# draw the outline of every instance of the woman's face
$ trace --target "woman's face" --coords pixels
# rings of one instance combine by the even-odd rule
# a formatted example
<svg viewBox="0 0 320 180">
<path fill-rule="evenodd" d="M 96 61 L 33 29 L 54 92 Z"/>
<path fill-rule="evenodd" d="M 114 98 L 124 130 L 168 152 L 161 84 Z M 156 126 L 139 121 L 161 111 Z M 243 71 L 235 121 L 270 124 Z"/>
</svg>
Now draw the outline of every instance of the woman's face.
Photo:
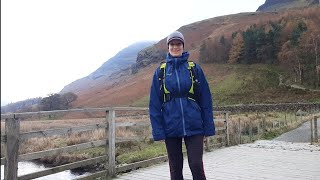
<svg viewBox="0 0 320 180">
<path fill-rule="evenodd" d="M 176 57 L 182 56 L 183 50 L 183 45 L 181 41 L 179 40 L 172 40 L 169 44 L 169 54 L 170 52 L 171 56 Z"/>
</svg>

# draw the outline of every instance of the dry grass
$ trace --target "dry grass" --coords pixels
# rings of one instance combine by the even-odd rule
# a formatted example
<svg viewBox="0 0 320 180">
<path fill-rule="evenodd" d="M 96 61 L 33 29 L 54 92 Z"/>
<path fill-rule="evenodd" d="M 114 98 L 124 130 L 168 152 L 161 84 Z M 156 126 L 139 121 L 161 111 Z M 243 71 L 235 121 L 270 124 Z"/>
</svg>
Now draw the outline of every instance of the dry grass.
<svg viewBox="0 0 320 180">
<path fill-rule="evenodd" d="M 22 154 L 30 153 L 40 151 L 67 146 L 83 143 L 99 140 L 105 139 L 105 131 L 106 130 L 102 129 L 92 131 L 79 133 L 74 133 L 68 136 L 55 136 L 44 138 L 33 138 L 22 142 L 21 147 L 19 153 Z M 105 118 L 97 118 L 95 119 L 79 119 L 57 120 L 50 120 L 28 121 L 21 121 L 20 128 L 20 132 L 26 132 L 43 130 L 52 129 L 62 128 L 66 128 L 96 124 L 100 124 L 105 123 Z M 116 136 L 119 137 L 128 138 L 138 136 L 147 136 L 151 133 L 150 128 L 132 127 L 120 127 L 116 129 Z M 116 122 L 134 122 L 149 121 L 148 116 L 142 116 L 140 117 L 122 117 L 116 118 Z M 1 121 L 1 126 L 2 134 L 4 131 L 5 123 Z"/>
<path fill-rule="evenodd" d="M 19 150 L 19 154 L 24 154 L 46 150 L 56 148 L 68 146 L 83 143 L 99 140 L 105 139 L 105 129 L 96 130 L 87 132 L 77 133 L 70 134 L 69 136 L 55 136 L 44 138 L 33 138 L 26 140 L 22 142 Z M 95 119 L 79 119 L 57 120 L 48 120 L 26 121 L 21 121 L 20 128 L 20 132 L 26 132 L 43 130 L 61 128 L 66 128 L 96 124 L 100 124 L 105 123 L 105 118 L 97 118 Z M 56 154 L 50 157 L 41 158 L 40 161 L 54 165 L 59 165 L 76 161 L 88 158 L 91 156 L 87 153 L 63 153 L 61 154 Z M 120 127 L 116 129 L 116 136 L 124 138 L 138 137 L 147 137 L 152 133 L 149 127 L 141 128 L 143 127 Z M 136 122 L 149 121 L 149 116 L 137 116 L 135 117 L 117 117 L 115 122 Z M 5 123 L 1 122 L 1 129 L 4 133 Z M 1 157 L 5 156 L 1 151 Z"/>
<path fill-rule="evenodd" d="M 72 119 L 52 120 L 43 120 L 25 121 L 21 121 L 20 124 L 20 132 L 27 132 L 45 130 L 49 129 L 64 128 L 68 128 L 78 126 L 83 126 L 93 124 L 99 124 L 104 123 L 106 122 L 105 118 L 95 118 L 91 119 Z M 138 122 L 149 121 L 149 116 L 143 115 L 142 116 L 126 117 L 118 117 L 116 118 L 116 122 Z M 1 134 L 4 134 L 5 130 L 5 122 L 1 120 Z"/>
<path fill-rule="evenodd" d="M 93 124 L 98 124 L 106 122 L 104 118 L 96 118 L 94 119 L 75 119 L 51 120 L 46 120 L 26 121 L 21 121 L 20 124 L 20 132 L 27 132 L 45 130 L 49 129 L 64 128 L 68 128 L 78 126 L 83 126 Z M 5 122 L 1 122 L 1 134 L 4 134 L 5 130 Z"/>
</svg>

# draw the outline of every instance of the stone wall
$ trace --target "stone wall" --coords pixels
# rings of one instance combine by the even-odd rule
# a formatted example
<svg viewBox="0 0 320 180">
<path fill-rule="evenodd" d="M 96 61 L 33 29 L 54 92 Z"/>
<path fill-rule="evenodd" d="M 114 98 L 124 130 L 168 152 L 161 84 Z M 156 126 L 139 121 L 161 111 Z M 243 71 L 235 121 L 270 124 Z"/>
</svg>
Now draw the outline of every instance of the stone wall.
<svg viewBox="0 0 320 180">
<path fill-rule="evenodd" d="M 244 105 L 239 105 L 223 106 L 219 106 L 213 107 L 214 111 L 222 111 L 241 112 L 254 112 L 259 111 L 257 112 L 276 111 L 296 111 L 300 110 L 310 112 L 320 112 L 320 103 L 282 103 L 280 104 L 264 104 Z"/>
</svg>

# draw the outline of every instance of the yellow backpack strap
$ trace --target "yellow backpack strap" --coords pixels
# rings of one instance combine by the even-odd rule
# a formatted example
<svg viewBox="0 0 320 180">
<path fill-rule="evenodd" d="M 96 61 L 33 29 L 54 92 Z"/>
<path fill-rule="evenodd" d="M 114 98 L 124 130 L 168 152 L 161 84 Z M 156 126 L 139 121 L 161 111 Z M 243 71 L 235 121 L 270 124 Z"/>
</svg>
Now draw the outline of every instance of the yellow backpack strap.
<svg viewBox="0 0 320 180">
<path fill-rule="evenodd" d="M 165 69 L 166 65 L 166 62 L 162 62 L 164 63 L 161 63 L 160 68 L 161 69 Z"/>
<path fill-rule="evenodd" d="M 160 69 L 161 75 L 160 73 L 159 80 L 161 80 L 162 81 L 160 87 L 160 91 L 162 86 L 164 91 L 163 97 L 164 99 L 164 102 L 166 102 L 168 97 L 169 97 L 170 92 L 167 89 L 165 85 L 165 81 L 166 69 L 166 64 L 165 62 L 160 65 Z"/>
<path fill-rule="evenodd" d="M 190 88 L 189 93 L 194 94 L 194 78 L 195 80 L 194 75 L 192 71 L 192 67 L 193 69 L 195 65 L 194 62 L 190 61 L 188 61 L 188 69 L 190 73 L 190 78 L 192 82 L 192 84 Z"/>
<path fill-rule="evenodd" d="M 188 61 L 188 69 L 192 69 L 190 68 L 195 66 L 195 63 L 192 61 Z"/>
<path fill-rule="evenodd" d="M 188 61 L 188 69 L 190 73 L 190 78 L 192 83 L 190 89 L 189 88 L 188 99 L 189 99 L 197 102 L 198 96 L 198 91 L 196 92 L 195 88 L 197 88 L 197 83 L 196 85 L 197 77 L 197 73 L 195 67 L 195 63 L 191 61 Z"/>
</svg>

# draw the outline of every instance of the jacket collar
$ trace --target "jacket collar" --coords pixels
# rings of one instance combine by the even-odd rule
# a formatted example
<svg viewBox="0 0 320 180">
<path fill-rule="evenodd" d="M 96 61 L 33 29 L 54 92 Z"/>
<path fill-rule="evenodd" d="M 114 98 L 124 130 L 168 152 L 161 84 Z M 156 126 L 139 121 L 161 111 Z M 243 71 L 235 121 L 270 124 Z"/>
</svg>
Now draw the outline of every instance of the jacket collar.
<svg viewBox="0 0 320 180">
<path fill-rule="evenodd" d="M 167 55 L 166 60 L 167 63 L 171 63 L 172 61 L 172 63 L 176 60 L 178 61 L 175 63 L 179 64 L 183 64 L 185 61 L 186 63 L 189 57 L 189 53 L 188 52 L 184 52 L 183 51 L 182 56 L 176 57 L 172 57 L 168 51 Z"/>
</svg>

